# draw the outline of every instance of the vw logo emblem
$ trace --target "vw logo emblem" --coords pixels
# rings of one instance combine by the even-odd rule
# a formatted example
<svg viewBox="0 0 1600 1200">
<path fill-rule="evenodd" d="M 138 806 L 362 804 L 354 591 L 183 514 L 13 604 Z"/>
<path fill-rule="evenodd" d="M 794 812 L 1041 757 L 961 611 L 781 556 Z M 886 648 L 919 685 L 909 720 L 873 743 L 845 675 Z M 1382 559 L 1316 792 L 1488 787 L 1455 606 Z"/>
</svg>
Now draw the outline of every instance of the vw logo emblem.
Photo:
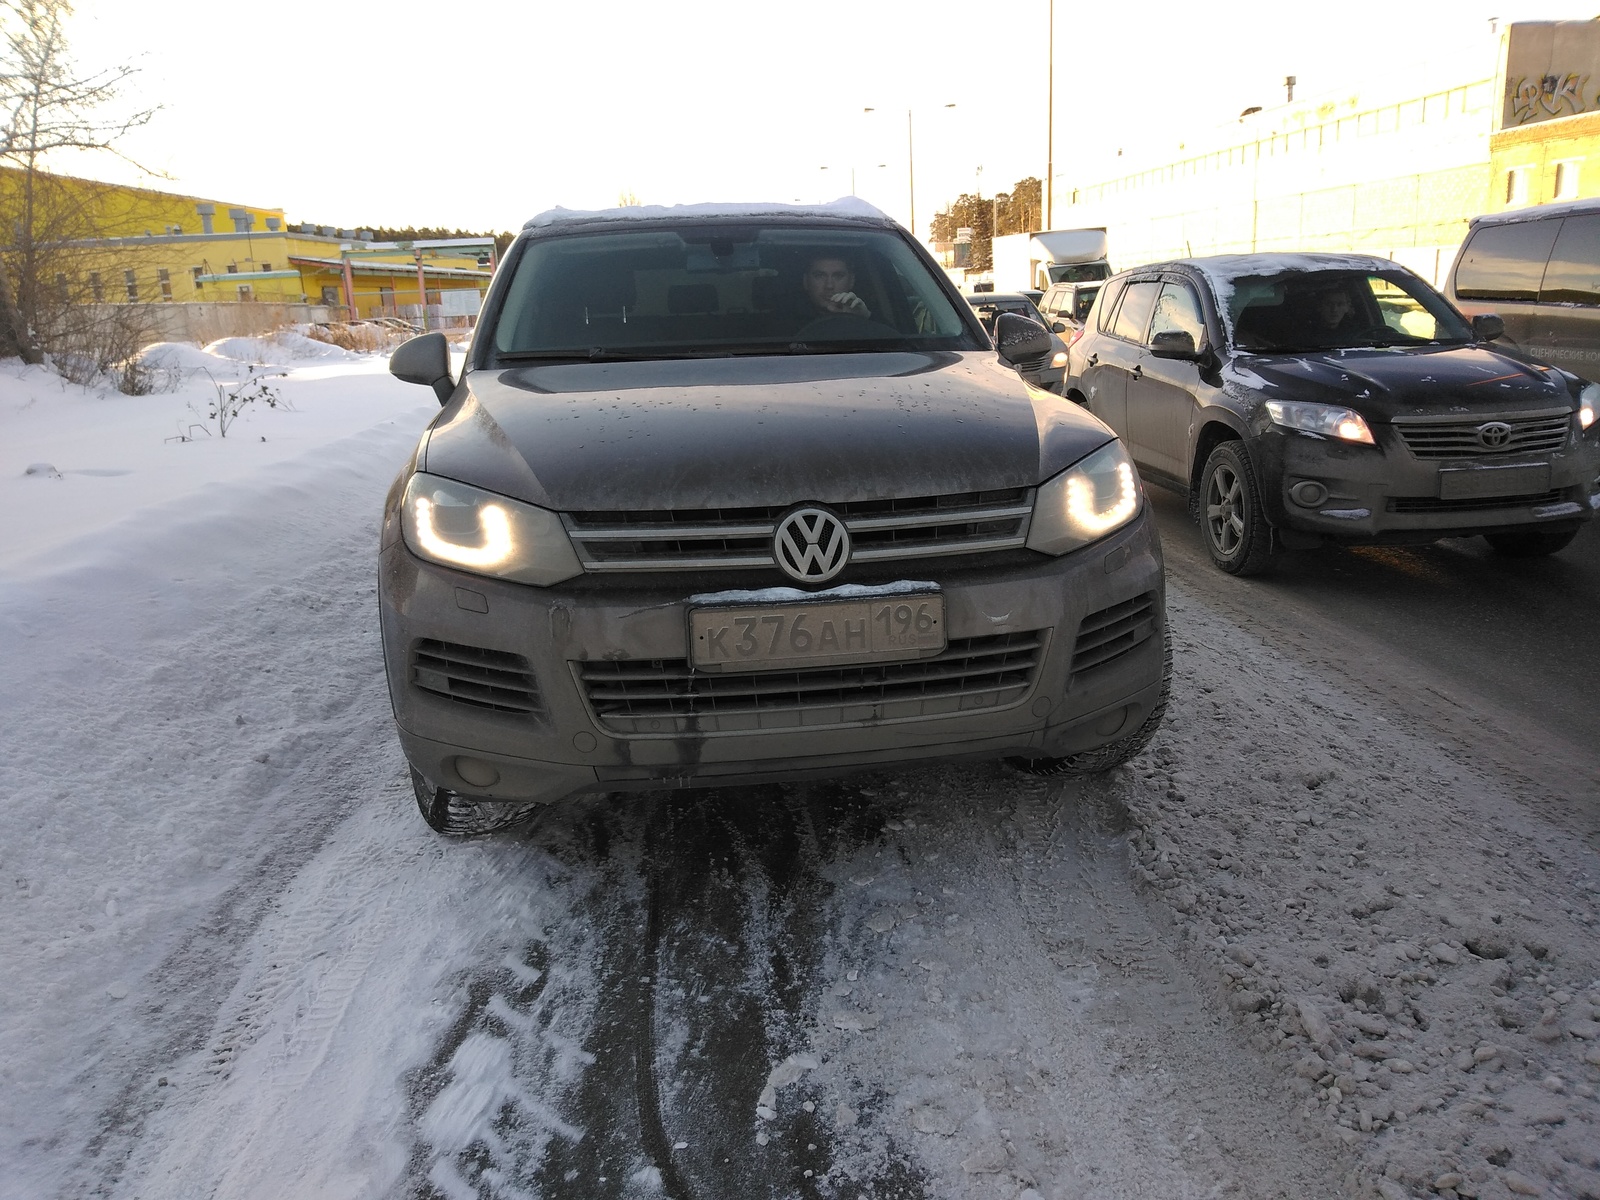
<svg viewBox="0 0 1600 1200">
<path fill-rule="evenodd" d="M 805 507 L 793 511 L 783 518 L 776 528 L 773 545 L 774 560 L 783 572 L 798 582 L 812 584 L 827 582 L 839 574 L 850 560 L 851 539 L 843 521 L 826 509 Z"/>
<path fill-rule="evenodd" d="M 1512 432 L 1512 427 L 1504 422 L 1496 421 L 1491 421 L 1477 427 L 1476 434 L 1479 444 L 1486 449 L 1493 450 L 1503 448 L 1507 443 Z"/>
</svg>

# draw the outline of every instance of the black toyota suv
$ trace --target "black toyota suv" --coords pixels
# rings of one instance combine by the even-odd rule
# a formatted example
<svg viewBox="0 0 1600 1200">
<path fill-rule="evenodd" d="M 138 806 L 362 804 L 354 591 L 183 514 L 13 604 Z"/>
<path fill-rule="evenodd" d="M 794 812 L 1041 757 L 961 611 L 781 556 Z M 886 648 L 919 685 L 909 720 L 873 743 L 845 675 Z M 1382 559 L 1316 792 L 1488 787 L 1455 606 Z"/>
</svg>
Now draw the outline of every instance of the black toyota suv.
<svg viewBox="0 0 1600 1200">
<path fill-rule="evenodd" d="M 1026 385 L 1017 372 L 1051 353 L 1045 328 L 1010 312 L 995 316 L 995 343 L 925 250 L 890 219 L 856 201 L 818 208 L 760 205 L 547 213 L 526 225 L 497 271 L 463 373 L 452 378 L 442 334 L 412 339 L 390 361 L 397 377 L 433 387 L 443 406 L 388 495 L 380 551 L 380 614 L 393 709 L 422 816 L 441 833 L 481 832 L 513 822 L 539 804 L 590 793 L 800 778 L 930 759 L 1009 759 L 1040 774 L 1103 771 L 1138 752 L 1160 723 L 1169 679 L 1160 548 L 1137 475 L 1118 437 L 1074 402 Z"/>
<path fill-rule="evenodd" d="M 1264 570 L 1278 548 L 1309 548 L 1332 542 L 1398 543 L 1483 534 L 1498 553 L 1516 556 L 1550 555 L 1567 545 L 1600 506 L 1600 386 L 1493 342 L 1503 329 L 1493 313 L 1467 320 L 1419 277 L 1387 260 L 1354 255 L 1274 254 L 1188 259 L 1139 268 L 1108 280 L 1069 352 L 1068 393 L 1120 434 L 1144 476 L 1187 491 L 1216 565 L 1241 576 Z"/>
</svg>

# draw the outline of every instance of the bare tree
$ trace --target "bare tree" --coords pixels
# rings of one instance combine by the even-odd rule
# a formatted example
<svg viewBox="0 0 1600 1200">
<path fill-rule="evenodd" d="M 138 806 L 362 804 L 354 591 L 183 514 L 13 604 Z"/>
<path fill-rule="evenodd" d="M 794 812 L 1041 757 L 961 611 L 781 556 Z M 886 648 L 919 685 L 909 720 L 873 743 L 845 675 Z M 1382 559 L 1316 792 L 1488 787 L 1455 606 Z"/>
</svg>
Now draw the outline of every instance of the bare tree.
<svg viewBox="0 0 1600 1200">
<path fill-rule="evenodd" d="M 0 353 L 17 353 L 30 363 L 40 363 L 61 323 L 62 310 L 84 298 L 75 294 L 77 272 L 60 269 L 72 243 L 102 235 L 94 219 L 98 209 L 85 187 L 68 188 L 44 169 L 52 157 L 68 150 L 109 152 L 124 158 L 117 146 L 127 133 L 149 122 L 156 109 L 117 112 L 123 86 L 136 69 L 126 64 L 86 73 L 72 60 L 63 25 L 72 12 L 71 0 L 0 0 L 0 162 L 17 173 L 0 209 Z"/>
</svg>

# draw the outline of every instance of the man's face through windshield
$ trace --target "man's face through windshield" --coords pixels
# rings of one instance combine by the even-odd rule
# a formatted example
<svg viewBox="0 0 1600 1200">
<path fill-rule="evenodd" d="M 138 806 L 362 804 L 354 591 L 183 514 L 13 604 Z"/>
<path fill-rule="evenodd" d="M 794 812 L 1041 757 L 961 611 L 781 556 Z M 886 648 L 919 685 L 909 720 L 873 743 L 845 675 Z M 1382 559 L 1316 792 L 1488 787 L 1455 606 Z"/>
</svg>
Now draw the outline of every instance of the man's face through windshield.
<svg viewBox="0 0 1600 1200">
<path fill-rule="evenodd" d="M 1347 292 L 1342 289 L 1324 291 L 1317 299 L 1317 313 L 1324 328 L 1330 330 L 1340 329 L 1354 311 L 1351 298 Z"/>
<path fill-rule="evenodd" d="M 855 285 L 855 276 L 849 265 L 844 259 L 836 257 L 819 257 L 811 261 L 803 276 L 803 285 L 807 295 L 815 307 L 824 312 L 834 313 L 850 311 L 850 306 L 840 301 L 834 300 L 836 296 L 853 293 Z"/>
</svg>

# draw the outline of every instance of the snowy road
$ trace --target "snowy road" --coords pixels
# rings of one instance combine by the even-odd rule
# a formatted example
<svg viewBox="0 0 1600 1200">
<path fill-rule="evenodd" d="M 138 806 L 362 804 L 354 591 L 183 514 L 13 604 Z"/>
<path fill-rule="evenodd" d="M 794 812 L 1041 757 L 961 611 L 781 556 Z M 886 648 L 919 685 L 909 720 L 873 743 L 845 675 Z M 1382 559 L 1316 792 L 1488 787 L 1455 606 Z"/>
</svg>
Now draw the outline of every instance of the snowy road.
<svg viewBox="0 0 1600 1200">
<path fill-rule="evenodd" d="M 1599 1195 L 1600 967 L 1596 843 L 1575 805 L 1597 765 L 1569 748 L 1541 774 L 1537 740 L 1480 736 L 1502 713 L 1410 707 L 1419 669 L 1355 664 L 1327 628 L 1248 607 L 1169 547 L 1179 679 L 1167 730 L 1135 766 L 1091 785 L 1035 782 L 997 766 L 931 769 L 788 787 L 618 798 L 553 810 L 516 836 L 462 844 L 435 839 L 416 818 L 389 723 L 372 594 L 378 500 L 426 415 L 396 403 L 396 415 L 258 475 L 171 500 L 73 550 L 72 567 L 0 587 L 0 742 L 14 766 L 0 821 L 0 962 L 0 1197 L 229 1197 L 1132 1197 L 1420 1195 Z"/>
</svg>

